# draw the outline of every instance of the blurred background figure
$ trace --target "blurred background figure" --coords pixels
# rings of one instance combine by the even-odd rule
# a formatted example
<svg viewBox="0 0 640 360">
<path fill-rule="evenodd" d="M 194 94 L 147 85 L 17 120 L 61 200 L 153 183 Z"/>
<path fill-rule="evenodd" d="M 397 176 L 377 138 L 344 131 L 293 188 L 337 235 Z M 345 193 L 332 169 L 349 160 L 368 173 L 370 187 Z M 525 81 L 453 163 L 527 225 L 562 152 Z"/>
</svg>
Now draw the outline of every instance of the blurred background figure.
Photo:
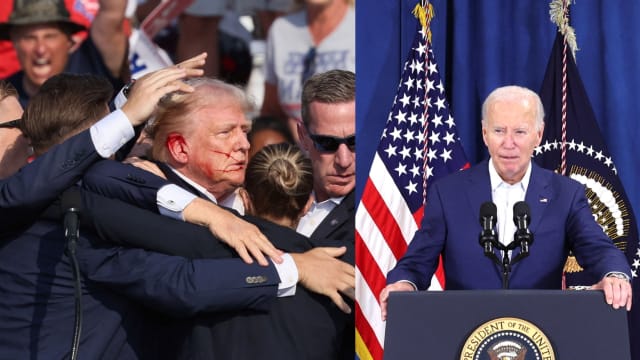
<svg viewBox="0 0 640 360">
<path fill-rule="evenodd" d="M 294 144 L 294 139 L 288 127 L 283 122 L 276 118 L 271 116 L 259 116 L 254 119 L 252 124 L 251 131 L 247 134 L 250 145 L 249 154 L 250 159 L 265 146 L 273 144 L 286 143 Z"/>
<path fill-rule="evenodd" d="M 19 128 L 23 109 L 18 100 L 17 90 L 8 82 L 0 80 L 0 179 L 4 179 L 14 173 L 21 167 L 27 163 L 27 159 L 30 153 L 28 142 Z"/>
<path fill-rule="evenodd" d="M 83 23 L 76 22 L 72 18 L 64 0 L 14 0 L 13 9 L 8 19 L 0 24 L 0 39 L 11 40 L 19 61 L 21 70 L 7 78 L 17 90 L 21 104 L 25 107 L 30 97 L 36 94 L 40 86 L 49 78 L 62 72 L 79 73 L 90 73 L 107 77 L 115 88 L 119 88 L 130 79 L 127 55 L 128 47 L 128 35 L 124 30 L 125 11 L 128 0 L 99 0 L 99 8 L 88 30 Z M 89 34 L 84 41 L 78 44 L 79 39 L 75 34 L 87 30 Z"/>
<path fill-rule="evenodd" d="M 311 75 L 334 69 L 355 71 L 355 12 L 352 0 L 295 0 L 300 10 L 289 15 L 278 18 L 273 22 L 267 38 L 266 61 L 264 66 L 265 78 L 264 97 L 260 114 L 275 116 L 284 120 L 289 120 L 289 125 L 293 134 L 297 135 L 296 128 L 301 119 L 300 110 L 301 96 L 303 84 Z"/>
</svg>

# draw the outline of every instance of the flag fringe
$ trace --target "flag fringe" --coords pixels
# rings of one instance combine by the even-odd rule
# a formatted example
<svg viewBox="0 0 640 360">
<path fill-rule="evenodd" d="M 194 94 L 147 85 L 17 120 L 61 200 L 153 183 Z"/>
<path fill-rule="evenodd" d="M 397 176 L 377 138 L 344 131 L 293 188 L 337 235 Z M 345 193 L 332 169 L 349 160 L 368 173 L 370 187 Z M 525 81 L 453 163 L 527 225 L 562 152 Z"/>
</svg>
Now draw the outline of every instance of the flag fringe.
<svg viewBox="0 0 640 360">
<path fill-rule="evenodd" d="M 422 3 L 417 3 L 412 12 L 412 13 L 419 21 L 421 25 L 423 30 L 426 30 L 428 43 L 431 43 L 431 36 L 430 23 L 434 16 L 434 10 L 432 5 L 429 1 L 424 4 L 424 0 Z"/>
<path fill-rule="evenodd" d="M 550 3 L 550 11 L 549 9 L 550 20 L 555 23 L 558 28 L 558 30 L 563 36 L 571 51 L 575 61 L 576 58 L 576 52 L 578 51 L 576 35 L 574 28 L 569 25 L 568 11 L 571 1 L 569 0 L 552 0 Z"/>
</svg>

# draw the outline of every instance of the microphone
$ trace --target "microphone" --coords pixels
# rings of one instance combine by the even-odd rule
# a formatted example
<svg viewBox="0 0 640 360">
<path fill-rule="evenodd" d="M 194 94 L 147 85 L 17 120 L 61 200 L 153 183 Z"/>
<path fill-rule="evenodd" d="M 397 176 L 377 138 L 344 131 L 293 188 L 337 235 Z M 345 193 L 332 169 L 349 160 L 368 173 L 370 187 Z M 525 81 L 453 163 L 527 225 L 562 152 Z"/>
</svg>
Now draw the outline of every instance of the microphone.
<svg viewBox="0 0 640 360">
<path fill-rule="evenodd" d="M 485 255 L 493 254 L 493 244 L 497 243 L 497 235 L 494 230 L 497 220 L 497 210 L 496 205 L 492 202 L 486 202 L 481 205 L 480 210 L 480 224 L 482 227 L 482 231 L 479 238 L 480 245 L 483 246 Z"/>
<path fill-rule="evenodd" d="M 81 279 L 79 267 L 76 257 L 76 249 L 79 236 L 79 218 L 82 203 L 80 191 L 76 186 L 65 191 L 61 196 L 61 205 L 65 212 L 63 223 L 64 227 L 65 237 L 67 240 L 67 251 L 71 264 L 74 283 L 75 314 L 74 329 L 72 340 L 70 355 L 70 360 L 76 360 L 78 356 L 82 328 Z"/>
<path fill-rule="evenodd" d="M 529 254 L 529 246 L 533 241 L 533 234 L 529 231 L 528 227 L 530 223 L 530 209 L 527 203 L 523 201 L 520 201 L 514 204 L 513 213 L 513 219 L 516 226 L 516 231 L 514 235 L 514 241 L 520 244 L 522 254 Z"/>
<path fill-rule="evenodd" d="M 77 241 L 79 234 L 79 216 L 82 202 L 80 192 L 76 189 L 69 189 L 62 194 L 61 201 L 62 208 L 65 212 L 64 217 L 64 221 L 65 237 L 71 242 Z"/>
</svg>

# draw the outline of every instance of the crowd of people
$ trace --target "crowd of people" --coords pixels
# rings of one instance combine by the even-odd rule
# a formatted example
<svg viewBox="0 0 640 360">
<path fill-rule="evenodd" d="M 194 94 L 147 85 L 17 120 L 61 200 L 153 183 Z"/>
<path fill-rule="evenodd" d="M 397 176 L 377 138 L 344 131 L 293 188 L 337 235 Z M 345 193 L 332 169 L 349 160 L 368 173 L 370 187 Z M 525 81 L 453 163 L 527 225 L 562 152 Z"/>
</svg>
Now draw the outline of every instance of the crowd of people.
<svg viewBox="0 0 640 360">
<path fill-rule="evenodd" d="M 127 0 L 101 0 L 88 22 L 74 20 L 71 0 L 13 0 L 11 13 L 0 24 L 0 40 L 10 40 L 19 69 L 0 80 L 0 243 L 0 349 L 4 358 L 206 359 L 352 359 L 354 355 L 355 241 L 355 13 L 350 0 L 292 0 L 231 3 L 259 19 L 257 33 L 266 38 L 264 101 L 255 105 L 244 87 L 221 78 L 219 24 L 230 5 L 225 1 L 196 0 L 176 18 L 178 34 L 171 55 L 176 63 L 133 78 L 129 54 L 130 21 Z M 390 291 L 426 290 L 439 258 L 443 259 L 448 289 L 500 288 L 500 274 L 478 253 L 468 254 L 466 240 L 478 233 L 475 226 L 459 226 L 460 217 L 476 219 L 468 210 L 490 200 L 498 203 L 501 243 L 509 243 L 511 204 L 526 199 L 553 220 L 538 226 L 540 251 L 513 269 L 513 288 L 560 288 L 562 265 L 570 249 L 593 275 L 611 306 L 631 309 L 630 266 L 592 219 L 582 187 L 573 181 L 540 168 L 531 162 L 531 154 L 542 138 L 544 113 L 538 95 L 527 89 L 509 85 L 491 93 L 483 106 L 482 134 L 491 159 L 435 183 L 429 191 L 421 227 L 402 258 L 393 269 L 379 298 L 384 319 Z M 138 7 L 140 18 L 162 2 L 150 0 Z M 464 188 L 473 206 L 453 200 Z"/>
<path fill-rule="evenodd" d="M 355 108 L 354 23 L 342 24 L 344 46 L 350 47 L 351 63 L 307 69 L 304 87 L 301 81 L 303 66 L 296 67 L 302 115 L 293 128 L 285 115 L 266 112 L 254 120 L 249 117 L 258 111 L 243 87 L 218 79 L 217 24 L 227 2 L 196 1 L 177 18 L 176 64 L 132 79 L 128 55 L 127 1 L 102 1 L 88 23 L 75 22 L 70 0 L 15 0 L 10 15 L 0 23 L 0 38 L 11 41 L 20 69 L 0 82 L 1 236 L 0 259 L 0 311 L 3 357 L 146 359 L 247 359 L 265 356 L 288 359 L 352 359 L 354 352 L 354 268 Z M 335 50 L 322 40 L 337 27 L 333 17 L 337 1 L 267 2 L 255 16 L 264 20 L 262 34 L 293 13 L 323 25 L 322 36 L 312 39 L 318 55 Z M 291 55 L 271 61 L 271 67 L 299 56 L 287 48 Z"/>
</svg>

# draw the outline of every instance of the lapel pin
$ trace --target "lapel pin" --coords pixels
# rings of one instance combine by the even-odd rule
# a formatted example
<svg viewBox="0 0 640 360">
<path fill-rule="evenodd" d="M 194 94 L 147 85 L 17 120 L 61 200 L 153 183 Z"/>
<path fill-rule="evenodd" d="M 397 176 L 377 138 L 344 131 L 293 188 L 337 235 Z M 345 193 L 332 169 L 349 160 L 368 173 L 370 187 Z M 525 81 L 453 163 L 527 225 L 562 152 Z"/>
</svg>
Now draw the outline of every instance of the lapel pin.
<svg viewBox="0 0 640 360">
<path fill-rule="evenodd" d="M 539 199 L 540 203 L 548 203 L 548 199 L 543 197 Z"/>
</svg>

